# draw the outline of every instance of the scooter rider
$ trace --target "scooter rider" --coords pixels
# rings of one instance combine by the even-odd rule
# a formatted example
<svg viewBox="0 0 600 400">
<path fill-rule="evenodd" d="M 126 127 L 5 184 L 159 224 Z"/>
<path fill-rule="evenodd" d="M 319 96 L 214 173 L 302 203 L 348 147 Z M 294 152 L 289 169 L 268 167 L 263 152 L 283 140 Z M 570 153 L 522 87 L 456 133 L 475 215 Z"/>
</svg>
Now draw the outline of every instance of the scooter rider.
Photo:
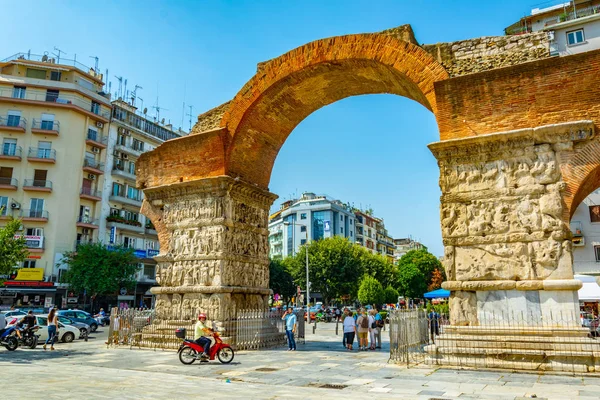
<svg viewBox="0 0 600 400">
<path fill-rule="evenodd" d="M 32 310 L 29 310 L 28 314 L 25 316 L 18 322 L 16 332 L 18 337 L 21 338 L 21 332 L 25 330 L 26 329 L 30 329 L 36 325 L 36 320 Z M 25 323 L 27 325 L 26 328 L 24 328 Z"/>
<path fill-rule="evenodd" d="M 195 334 L 194 339 L 196 343 L 203 347 L 203 352 L 201 355 L 202 358 L 208 358 L 209 350 L 210 352 L 211 340 L 206 336 L 212 336 L 212 330 L 206 326 L 206 315 L 202 313 L 198 315 L 198 320 L 195 325 L 194 330 Z"/>
</svg>

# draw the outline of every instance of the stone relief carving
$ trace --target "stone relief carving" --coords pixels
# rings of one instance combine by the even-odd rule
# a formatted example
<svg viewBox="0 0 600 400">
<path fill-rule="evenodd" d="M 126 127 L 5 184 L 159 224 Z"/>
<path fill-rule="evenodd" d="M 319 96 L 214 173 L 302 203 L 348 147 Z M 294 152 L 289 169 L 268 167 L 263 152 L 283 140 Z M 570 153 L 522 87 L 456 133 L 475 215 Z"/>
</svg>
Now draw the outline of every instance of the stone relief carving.
<svg viewBox="0 0 600 400">
<path fill-rule="evenodd" d="M 472 326 L 478 325 L 477 312 L 477 297 L 475 292 L 455 291 L 450 298 L 449 302 L 450 312 L 450 322 L 452 325 L 467 326 L 467 325 Z"/>
</svg>

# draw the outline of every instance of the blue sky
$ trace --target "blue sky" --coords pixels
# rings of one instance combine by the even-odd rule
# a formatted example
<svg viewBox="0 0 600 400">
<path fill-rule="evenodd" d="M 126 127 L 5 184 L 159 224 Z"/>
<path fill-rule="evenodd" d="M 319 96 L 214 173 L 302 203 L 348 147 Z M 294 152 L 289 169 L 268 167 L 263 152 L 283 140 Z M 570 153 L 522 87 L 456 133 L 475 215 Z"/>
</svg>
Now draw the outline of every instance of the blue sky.
<svg viewBox="0 0 600 400">
<path fill-rule="evenodd" d="M 351 33 L 376 32 L 410 22 L 420 43 L 435 43 L 502 34 L 503 29 L 536 8 L 558 3 L 538 1 L 390 1 L 260 1 L 152 1 L 104 0 L 97 2 L 57 0 L 13 1 L 1 0 L 3 15 L 13 15 L 0 23 L 0 60 L 18 52 L 41 54 L 57 47 L 86 64 L 93 65 L 92 56 L 98 56 L 101 71 L 108 68 L 114 92 L 117 86 L 115 75 L 127 77 L 130 90 L 137 84 L 143 87 L 138 93 L 147 108 L 157 103 L 167 109 L 160 114 L 176 126 L 189 127 L 182 103 L 192 104 L 195 116 L 232 98 L 256 70 L 257 63 L 277 56 L 312 40 Z M 426 144 L 439 140 L 437 125 L 432 114 L 414 101 L 391 95 L 371 95 L 348 98 L 315 112 L 294 130 L 278 156 L 269 189 L 280 196 L 279 202 L 304 191 L 324 193 L 359 206 L 374 208 L 376 216 L 383 217 L 393 237 L 411 236 L 422 241 L 436 256 L 443 253 L 439 221 L 438 167 Z"/>
</svg>

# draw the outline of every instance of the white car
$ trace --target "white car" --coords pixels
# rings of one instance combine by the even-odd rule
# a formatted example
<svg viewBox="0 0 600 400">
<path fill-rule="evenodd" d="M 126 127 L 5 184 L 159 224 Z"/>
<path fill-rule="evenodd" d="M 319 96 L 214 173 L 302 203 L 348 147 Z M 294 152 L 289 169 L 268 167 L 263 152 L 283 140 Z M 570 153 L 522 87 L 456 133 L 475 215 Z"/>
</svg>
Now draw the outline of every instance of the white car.
<svg viewBox="0 0 600 400">
<path fill-rule="evenodd" d="M 59 321 L 58 326 L 59 336 L 58 340 L 66 343 L 74 342 L 73 341 L 80 336 L 80 331 L 73 326 L 64 324 Z M 36 324 L 40 327 L 36 334 L 40 335 L 38 343 L 43 344 L 47 340 L 48 336 L 48 332 L 47 315 L 36 315 Z"/>
</svg>

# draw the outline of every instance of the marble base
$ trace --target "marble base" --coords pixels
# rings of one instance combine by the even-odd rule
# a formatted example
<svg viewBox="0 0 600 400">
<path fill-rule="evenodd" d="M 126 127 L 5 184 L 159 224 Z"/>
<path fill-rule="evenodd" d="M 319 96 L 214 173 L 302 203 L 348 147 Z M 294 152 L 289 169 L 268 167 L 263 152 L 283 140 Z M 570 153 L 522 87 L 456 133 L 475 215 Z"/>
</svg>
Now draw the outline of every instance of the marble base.
<svg viewBox="0 0 600 400">
<path fill-rule="evenodd" d="M 476 291 L 478 326 L 488 326 L 492 325 L 505 326 L 513 324 L 537 326 L 541 325 L 562 326 L 579 326 L 578 303 L 577 292 L 564 290 L 556 291 L 547 291 L 543 290 L 535 291 L 501 290 L 496 291 Z"/>
</svg>

